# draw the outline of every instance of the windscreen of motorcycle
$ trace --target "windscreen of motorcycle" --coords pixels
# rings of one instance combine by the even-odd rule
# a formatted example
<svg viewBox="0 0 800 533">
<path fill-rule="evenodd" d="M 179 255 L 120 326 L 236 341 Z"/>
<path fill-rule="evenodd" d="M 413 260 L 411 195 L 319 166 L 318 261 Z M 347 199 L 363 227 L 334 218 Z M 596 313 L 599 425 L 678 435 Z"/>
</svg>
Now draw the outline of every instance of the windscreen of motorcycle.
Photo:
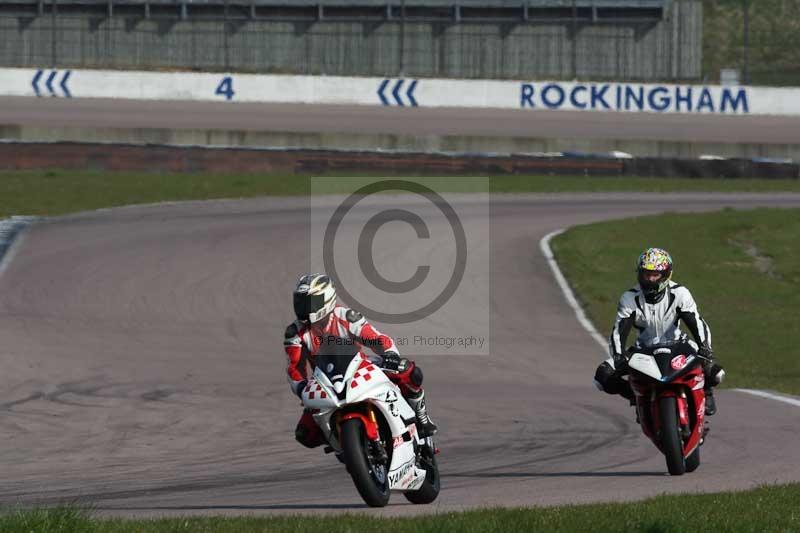
<svg viewBox="0 0 800 533">
<path fill-rule="evenodd" d="M 324 373 L 333 384 L 342 381 L 345 377 L 348 366 L 354 357 L 359 356 L 359 347 L 351 343 L 348 344 L 346 339 L 330 338 L 332 339 L 324 339 L 315 360 L 315 367 Z"/>
<path fill-rule="evenodd" d="M 680 354 L 676 355 L 666 350 L 664 353 L 655 353 L 654 355 L 643 353 L 634 353 L 629 362 L 630 368 L 662 382 L 667 383 L 672 381 L 689 371 L 693 367 L 697 365 L 697 358 L 693 355 L 688 355 Z"/>
<path fill-rule="evenodd" d="M 694 355 L 679 353 L 677 355 L 673 354 L 656 355 L 656 360 L 662 373 L 661 381 L 669 382 L 674 380 L 687 372 L 697 365 L 698 361 Z"/>
</svg>

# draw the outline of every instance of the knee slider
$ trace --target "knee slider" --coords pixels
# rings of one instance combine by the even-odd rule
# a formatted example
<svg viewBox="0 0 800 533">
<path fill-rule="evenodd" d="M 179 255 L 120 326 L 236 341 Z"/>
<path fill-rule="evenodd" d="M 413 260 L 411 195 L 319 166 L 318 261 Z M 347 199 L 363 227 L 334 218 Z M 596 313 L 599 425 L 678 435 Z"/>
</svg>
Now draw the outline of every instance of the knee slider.
<svg viewBox="0 0 800 533">
<path fill-rule="evenodd" d="M 312 426 L 309 425 L 303 420 L 297 424 L 295 431 L 295 439 L 304 446 L 310 448 L 314 448 L 324 443 L 324 439 L 321 431 L 316 425 Z"/>
<path fill-rule="evenodd" d="M 720 384 L 724 379 L 726 373 L 724 369 L 719 365 L 715 362 L 711 362 L 708 366 L 704 366 L 703 370 L 704 370 L 705 377 L 708 385 L 712 386 L 716 386 Z"/>
<path fill-rule="evenodd" d="M 603 391 L 609 394 L 620 394 L 623 388 L 624 382 L 619 376 L 617 376 L 615 371 L 607 362 L 603 362 L 597 369 L 594 378 L 595 382 L 601 386 Z"/>
<path fill-rule="evenodd" d="M 306 427 L 298 426 L 295 431 L 295 438 L 299 443 L 308 448 L 314 448 L 319 446 L 324 442 L 320 434 L 315 434 L 315 432 L 310 430 Z"/>
<path fill-rule="evenodd" d="M 304 426 L 298 424 L 295 430 L 295 439 L 301 444 L 307 447 L 307 436 L 308 432 Z"/>
</svg>

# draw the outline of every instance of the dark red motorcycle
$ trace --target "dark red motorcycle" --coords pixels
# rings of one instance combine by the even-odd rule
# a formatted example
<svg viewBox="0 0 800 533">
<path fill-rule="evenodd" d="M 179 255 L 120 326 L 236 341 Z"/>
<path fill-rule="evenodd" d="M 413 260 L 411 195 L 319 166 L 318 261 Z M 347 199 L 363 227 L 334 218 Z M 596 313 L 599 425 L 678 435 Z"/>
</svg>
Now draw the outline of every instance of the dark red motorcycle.
<svg viewBox="0 0 800 533">
<path fill-rule="evenodd" d="M 630 370 L 629 382 L 634 392 L 639 422 L 643 431 L 665 456 L 670 475 L 679 475 L 696 470 L 700 463 L 700 446 L 704 440 L 706 432 L 704 425 L 705 412 L 704 373 L 701 365 L 704 358 L 697 353 L 695 346 L 684 340 L 634 349 L 628 363 Z"/>
</svg>

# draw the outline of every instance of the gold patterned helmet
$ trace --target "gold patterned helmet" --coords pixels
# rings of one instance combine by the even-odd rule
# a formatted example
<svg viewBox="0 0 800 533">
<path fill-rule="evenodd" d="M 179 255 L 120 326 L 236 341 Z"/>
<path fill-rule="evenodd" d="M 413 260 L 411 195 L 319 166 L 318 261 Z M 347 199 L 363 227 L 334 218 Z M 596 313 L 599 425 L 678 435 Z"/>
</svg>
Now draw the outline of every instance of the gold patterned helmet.
<svg viewBox="0 0 800 533">
<path fill-rule="evenodd" d="M 672 275 L 673 263 L 671 256 L 667 251 L 659 248 L 648 248 L 639 257 L 637 262 L 638 282 L 645 296 L 649 299 L 659 299 L 666 290 Z"/>
<path fill-rule="evenodd" d="M 333 311 L 336 304 L 336 291 L 333 281 L 325 274 L 305 274 L 298 282 L 293 292 L 293 300 L 294 310 L 298 320 L 303 322 L 314 323 L 323 320 Z"/>
</svg>

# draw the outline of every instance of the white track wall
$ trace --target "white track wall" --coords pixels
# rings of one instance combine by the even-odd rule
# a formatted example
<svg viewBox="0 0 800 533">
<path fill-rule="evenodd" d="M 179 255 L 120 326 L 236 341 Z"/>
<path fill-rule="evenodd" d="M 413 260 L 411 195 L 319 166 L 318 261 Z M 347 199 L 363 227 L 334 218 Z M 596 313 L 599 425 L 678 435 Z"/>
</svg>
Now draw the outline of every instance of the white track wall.
<svg viewBox="0 0 800 533">
<path fill-rule="evenodd" d="M 434 79 L 395 79 L 305 76 L 76 70 L 0 69 L 0 95 L 67 98 L 112 98 L 142 100 L 166 100 L 350 105 L 485 108 L 508 109 L 537 109 L 670 113 L 743 114 L 764 115 L 800 115 L 800 88 L 733 87 L 586 82 L 546 82 Z"/>
</svg>

